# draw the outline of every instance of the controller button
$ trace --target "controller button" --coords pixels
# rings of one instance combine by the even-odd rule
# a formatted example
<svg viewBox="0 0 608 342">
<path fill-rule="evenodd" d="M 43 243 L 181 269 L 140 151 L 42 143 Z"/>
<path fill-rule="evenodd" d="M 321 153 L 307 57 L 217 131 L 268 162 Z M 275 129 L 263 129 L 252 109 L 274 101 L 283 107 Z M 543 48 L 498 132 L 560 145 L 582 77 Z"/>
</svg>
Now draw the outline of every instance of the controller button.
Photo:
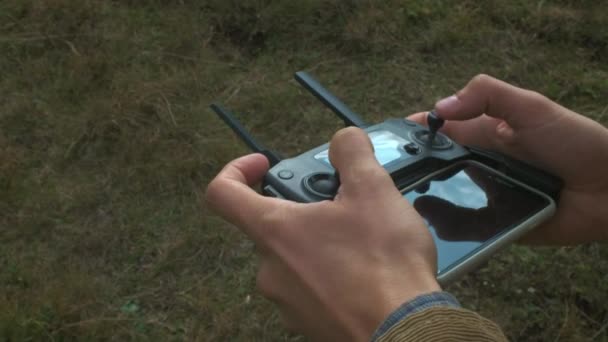
<svg viewBox="0 0 608 342">
<path fill-rule="evenodd" d="M 330 199 L 334 197 L 337 191 L 339 186 L 339 182 L 337 178 L 333 175 L 328 173 L 318 173 L 307 177 L 304 181 L 305 188 L 310 192 L 322 198 Z"/>
<path fill-rule="evenodd" d="M 420 153 L 420 148 L 417 144 L 413 143 L 407 143 L 409 144 L 405 144 L 403 147 L 406 152 L 411 155 L 415 155 L 419 153 Z"/>
<path fill-rule="evenodd" d="M 293 178 L 294 174 L 292 171 L 288 170 L 282 170 L 278 172 L 278 177 L 284 180 L 288 180 L 292 178 Z"/>
</svg>

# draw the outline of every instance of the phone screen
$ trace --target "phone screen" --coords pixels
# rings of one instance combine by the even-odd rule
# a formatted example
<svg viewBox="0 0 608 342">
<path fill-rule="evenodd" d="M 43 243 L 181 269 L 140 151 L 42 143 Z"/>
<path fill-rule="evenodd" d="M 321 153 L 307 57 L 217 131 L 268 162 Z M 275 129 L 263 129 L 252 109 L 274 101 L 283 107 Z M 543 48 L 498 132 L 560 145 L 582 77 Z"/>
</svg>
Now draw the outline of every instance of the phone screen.
<svg viewBox="0 0 608 342">
<path fill-rule="evenodd" d="M 438 255 L 438 270 L 440 274 L 479 249 L 488 242 L 496 239 L 551 204 L 548 199 L 480 166 L 473 163 L 464 163 L 436 175 L 403 195 L 413 205 L 426 222 L 436 243 Z"/>
</svg>

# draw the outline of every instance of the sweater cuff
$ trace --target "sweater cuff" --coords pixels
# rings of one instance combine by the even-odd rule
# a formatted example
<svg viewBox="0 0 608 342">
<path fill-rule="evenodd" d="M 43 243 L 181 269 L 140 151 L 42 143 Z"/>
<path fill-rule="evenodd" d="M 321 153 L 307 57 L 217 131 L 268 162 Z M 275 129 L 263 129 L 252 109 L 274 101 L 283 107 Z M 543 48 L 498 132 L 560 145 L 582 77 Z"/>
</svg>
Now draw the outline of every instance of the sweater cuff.
<svg viewBox="0 0 608 342">
<path fill-rule="evenodd" d="M 411 315 L 429 308 L 441 306 L 442 307 L 447 307 L 460 308 L 461 306 L 457 299 L 447 292 L 440 291 L 442 292 L 434 292 L 418 296 L 411 300 L 403 304 L 390 314 L 375 332 L 371 338 L 371 342 L 375 342 L 378 338 L 388 331 L 396 324 Z"/>
</svg>

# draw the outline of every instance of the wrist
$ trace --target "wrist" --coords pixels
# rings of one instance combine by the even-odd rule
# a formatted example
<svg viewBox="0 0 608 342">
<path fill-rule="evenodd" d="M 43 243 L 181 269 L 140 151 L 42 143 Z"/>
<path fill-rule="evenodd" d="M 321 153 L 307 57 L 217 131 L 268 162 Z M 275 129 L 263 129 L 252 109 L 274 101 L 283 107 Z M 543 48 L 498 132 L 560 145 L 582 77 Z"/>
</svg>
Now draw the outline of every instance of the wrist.
<svg viewBox="0 0 608 342">
<path fill-rule="evenodd" d="M 400 322 L 406 320 L 409 316 L 433 307 L 437 307 L 460 308 L 461 306 L 457 299 L 447 292 L 437 291 L 418 296 L 411 300 L 402 304 L 387 317 L 375 331 L 370 340 L 370 341 L 374 342 L 389 331 Z"/>
<path fill-rule="evenodd" d="M 360 318 L 354 325 L 356 338 L 352 339 L 359 341 L 369 341 L 373 334 L 384 321 L 394 312 L 405 303 L 407 303 L 419 297 L 434 293 L 441 292 L 441 288 L 434 275 L 429 272 L 422 274 L 407 276 L 401 278 L 397 280 L 388 280 L 383 283 L 383 287 L 378 296 L 374 296 L 373 302 L 360 307 L 366 310 Z"/>
</svg>

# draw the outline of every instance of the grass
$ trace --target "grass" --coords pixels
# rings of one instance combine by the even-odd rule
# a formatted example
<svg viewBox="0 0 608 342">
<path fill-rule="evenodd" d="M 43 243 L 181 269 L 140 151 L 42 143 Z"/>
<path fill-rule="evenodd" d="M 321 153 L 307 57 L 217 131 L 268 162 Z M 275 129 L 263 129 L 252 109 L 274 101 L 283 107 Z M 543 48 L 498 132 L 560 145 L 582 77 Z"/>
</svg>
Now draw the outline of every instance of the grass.
<svg viewBox="0 0 608 342">
<path fill-rule="evenodd" d="M 8 0 L 0 2 L 0 253 L 0 341 L 137 340 L 261 340 L 302 340 L 284 331 L 272 306 L 254 292 L 255 259 L 251 244 L 232 227 L 209 212 L 201 201 L 202 190 L 223 164 L 248 151 L 207 108 L 216 99 L 241 112 L 244 123 L 265 143 L 291 156 L 325 142 L 341 125 L 339 121 L 294 83 L 290 75 L 299 69 L 310 71 L 371 122 L 427 109 L 439 98 L 451 94 L 477 73 L 488 73 L 518 85 L 534 89 L 595 120 L 608 123 L 608 33 L 605 29 L 608 7 L 597 1 L 382 1 L 188 1 L 151 1 L 53 0 L 34 2 Z M 449 288 L 467 306 L 498 322 L 513 341 L 608 341 L 608 248 L 593 244 L 579 247 L 549 248 L 511 247 L 484 267 Z"/>
</svg>

